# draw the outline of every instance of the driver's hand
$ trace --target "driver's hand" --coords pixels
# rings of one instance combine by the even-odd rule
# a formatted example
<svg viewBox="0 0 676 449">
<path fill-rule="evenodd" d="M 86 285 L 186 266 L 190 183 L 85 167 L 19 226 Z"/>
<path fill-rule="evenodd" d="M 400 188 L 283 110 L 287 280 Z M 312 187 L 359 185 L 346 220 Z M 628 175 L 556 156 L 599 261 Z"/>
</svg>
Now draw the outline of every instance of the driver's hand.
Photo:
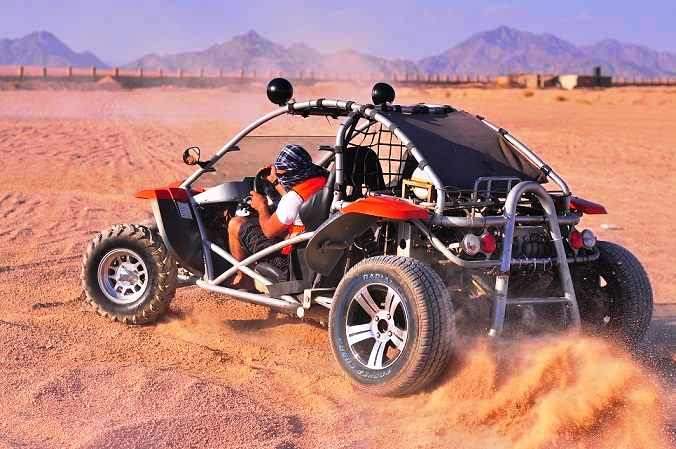
<svg viewBox="0 0 676 449">
<path fill-rule="evenodd" d="M 263 210 L 267 210 L 267 202 L 266 197 L 261 194 L 254 191 L 250 191 L 251 199 L 251 206 L 254 210 L 258 211 Z"/>
<path fill-rule="evenodd" d="M 274 165 L 271 165 L 270 168 L 270 173 L 266 178 L 270 183 L 275 184 L 277 180 L 277 174 Z"/>
</svg>

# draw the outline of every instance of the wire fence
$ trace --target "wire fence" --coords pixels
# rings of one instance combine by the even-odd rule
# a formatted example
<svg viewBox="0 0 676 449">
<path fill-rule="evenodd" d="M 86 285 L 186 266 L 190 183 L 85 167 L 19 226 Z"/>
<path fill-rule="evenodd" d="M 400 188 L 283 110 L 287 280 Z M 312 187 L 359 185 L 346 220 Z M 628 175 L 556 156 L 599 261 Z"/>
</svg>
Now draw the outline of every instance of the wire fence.
<svg viewBox="0 0 676 449">
<path fill-rule="evenodd" d="M 530 77 L 540 79 L 541 75 L 521 74 L 498 76 L 490 76 L 474 74 L 435 74 L 415 72 L 411 73 L 335 73 L 312 71 L 284 72 L 272 71 L 207 69 L 193 70 L 178 69 L 174 70 L 150 70 L 142 68 L 54 67 L 20 65 L 22 66 L 0 66 L 0 81 L 49 80 L 72 81 L 97 81 L 108 76 L 132 87 L 137 86 L 159 84 L 179 84 L 187 82 L 209 85 L 217 85 L 235 82 L 266 81 L 275 77 L 281 76 L 296 82 L 355 82 L 388 81 L 404 84 L 463 85 L 475 85 L 509 87 L 547 87 L 536 82 L 533 86 L 526 79 Z M 643 86 L 676 86 L 676 77 L 615 77 L 608 83 L 604 83 L 602 87 Z M 557 79 L 552 75 L 547 75 L 551 79 Z"/>
</svg>

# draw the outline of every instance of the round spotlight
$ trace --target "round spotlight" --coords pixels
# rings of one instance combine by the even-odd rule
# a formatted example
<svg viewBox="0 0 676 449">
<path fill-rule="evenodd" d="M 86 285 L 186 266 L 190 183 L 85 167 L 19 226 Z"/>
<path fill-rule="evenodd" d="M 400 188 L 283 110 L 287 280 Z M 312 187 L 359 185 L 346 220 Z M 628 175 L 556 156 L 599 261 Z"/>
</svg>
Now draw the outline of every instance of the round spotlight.
<svg viewBox="0 0 676 449">
<path fill-rule="evenodd" d="M 481 242 L 479 237 L 473 234 L 468 234 L 464 236 L 464 237 L 461 243 L 461 247 L 463 251 L 468 255 L 473 256 L 479 253 L 481 249 Z"/>
<path fill-rule="evenodd" d="M 588 249 L 592 249 L 596 244 L 597 243 L 597 239 L 593 232 L 588 229 L 584 229 L 581 234 L 583 246 Z"/>
<path fill-rule="evenodd" d="M 374 105 L 382 105 L 388 103 L 392 103 L 395 98 L 395 92 L 392 86 L 386 83 L 381 82 L 374 85 L 372 91 L 372 100 Z"/>
<path fill-rule="evenodd" d="M 267 96 L 269 100 L 273 103 L 277 105 L 282 106 L 286 105 L 293 95 L 293 88 L 290 82 L 283 78 L 275 78 L 268 83 L 267 88 Z"/>
</svg>

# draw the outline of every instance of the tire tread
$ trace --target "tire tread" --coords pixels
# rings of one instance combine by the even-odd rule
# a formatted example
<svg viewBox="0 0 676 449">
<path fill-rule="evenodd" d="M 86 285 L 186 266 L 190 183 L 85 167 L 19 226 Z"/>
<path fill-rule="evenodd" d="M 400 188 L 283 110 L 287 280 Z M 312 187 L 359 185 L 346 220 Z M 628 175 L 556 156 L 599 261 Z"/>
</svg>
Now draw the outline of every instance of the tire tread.
<svg viewBox="0 0 676 449">
<path fill-rule="evenodd" d="M 365 259 L 350 269 L 344 280 L 375 269 L 386 267 L 400 278 L 412 291 L 417 310 L 422 311 L 419 315 L 418 330 L 419 341 L 413 366 L 405 368 L 401 374 L 391 382 L 377 385 L 356 383 L 358 388 L 379 395 L 397 396 L 411 394 L 425 387 L 438 378 L 447 366 L 452 354 L 455 329 L 451 299 L 447 289 L 440 277 L 431 267 L 416 259 L 398 256 L 385 255 Z M 345 282 L 341 282 L 336 292 L 336 299 L 340 296 Z M 338 356 L 333 345 L 334 355 Z M 334 321 L 329 319 L 330 327 Z"/>
<path fill-rule="evenodd" d="M 175 294 L 177 279 L 177 269 L 175 261 L 166 248 L 161 239 L 146 226 L 131 224 L 119 224 L 97 234 L 87 247 L 82 260 L 80 278 L 85 295 L 85 301 L 100 315 L 113 321 L 117 321 L 127 324 L 145 324 L 154 322 L 165 313 Z M 88 278 L 88 266 L 97 249 L 105 242 L 111 239 L 120 239 L 139 243 L 147 249 L 154 265 L 158 279 L 155 287 L 151 285 L 152 291 L 151 297 L 131 313 L 116 313 L 102 307 L 97 300 L 98 280 Z"/>
</svg>

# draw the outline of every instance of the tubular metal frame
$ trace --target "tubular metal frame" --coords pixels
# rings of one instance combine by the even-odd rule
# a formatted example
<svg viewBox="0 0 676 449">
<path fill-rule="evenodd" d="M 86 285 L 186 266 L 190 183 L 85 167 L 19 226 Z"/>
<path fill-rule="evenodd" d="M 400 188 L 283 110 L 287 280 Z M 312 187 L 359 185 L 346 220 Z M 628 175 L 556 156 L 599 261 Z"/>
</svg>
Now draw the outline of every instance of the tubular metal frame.
<svg viewBox="0 0 676 449">
<path fill-rule="evenodd" d="M 336 183 L 331 211 L 342 209 L 341 188 L 344 184 L 343 151 L 347 146 L 346 133 L 355 127 L 362 117 L 370 122 L 377 122 L 395 136 L 419 164 L 437 191 L 436 202 L 430 224 L 445 227 L 471 228 L 504 227 L 503 251 L 499 260 L 469 261 L 456 256 L 432 233 L 431 228 L 420 221 L 412 222 L 442 255 L 451 263 L 467 268 L 499 267 L 495 288 L 490 336 L 496 337 L 503 331 L 506 304 L 563 303 L 569 305 L 572 323 L 578 329 L 580 325 L 580 315 L 570 274 L 568 263 L 595 260 L 599 253 L 577 258 L 567 258 L 562 241 L 560 225 L 573 225 L 579 222 L 580 217 L 574 214 L 567 214 L 559 217 L 551 197 L 540 184 L 530 181 L 521 182 L 512 188 L 507 196 L 503 216 L 473 217 L 454 217 L 444 216 L 446 197 L 443 183 L 410 139 L 393 123 L 372 105 L 364 105 L 344 100 L 322 99 L 302 102 L 291 101 L 284 107 L 279 108 L 261 117 L 243 129 L 227 142 L 203 165 L 181 183 L 180 187 L 186 190 L 192 211 L 196 219 L 202 242 L 206 279 L 197 281 L 197 285 L 208 290 L 233 296 L 246 301 L 285 310 L 295 310 L 299 316 L 303 315 L 303 304 L 293 297 L 273 298 L 267 295 L 246 292 L 221 286 L 225 281 L 239 271 L 266 286 L 273 282 L 248 267 L 253 263 L 287 246 L 307 241 L 313 236 L 314 232 L 308 232 L 269 247 L 241 261 L 237 261 L 231 254 L 208 240 L 205 227 L 195 201 L 190 191 L 191 185 L 203 174 L 209 171 L 227 153 L 234 150 L 241 139 L 268 121 L 285 114 L 303 114 L 319 108 L 324 115 L 342 115 L 347 117 L 337 130 L 334 152 Z M 511 265 L 550 263 L 556 261 L 564 294 L 562 298 L 531 298 L 509 299 L 507 294 Z M 511 259 L 515 223 L 546 224 L 557 253 L 556 259 Z M 531 163 L 542 171 L 548 179 L 558 185 L 568 201 L 571 192 L 564 180 L 529 148 L 505 130 L 496 126 L 483 118 L 477 117 L 483 124 L 498 133 Z M 526 193 L 532 193 L 537 197 L 546 213 L 543 217 L 517 216 L 516 209 L 521 196 Z M 231 268 L 214 279 L 212 252 L 232 264 Z M 425 105 L 429 110 L 444 109 L 443 105 Z"/>
</svg>

